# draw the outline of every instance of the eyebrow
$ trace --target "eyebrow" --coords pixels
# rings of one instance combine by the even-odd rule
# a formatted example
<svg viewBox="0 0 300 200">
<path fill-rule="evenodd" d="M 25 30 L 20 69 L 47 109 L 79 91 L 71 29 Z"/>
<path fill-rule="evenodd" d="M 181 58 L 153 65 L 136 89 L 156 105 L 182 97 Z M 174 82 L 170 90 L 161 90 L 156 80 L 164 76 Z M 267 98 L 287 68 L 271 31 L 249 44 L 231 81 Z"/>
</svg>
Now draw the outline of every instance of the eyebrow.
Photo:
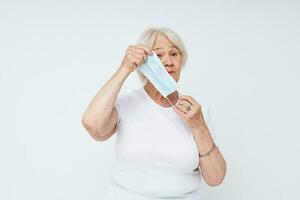
<svg viewBox="0 0 300 200">
<path fill-rule="evenodd" d="M 164 49 L 161 47 L 157 48 L 153 49 L 155 50 Z M 177 48 L 177 47 L 173 45 L 171 46 L 167 46 L 170 47 L 178 49 Z"/>
</svg>

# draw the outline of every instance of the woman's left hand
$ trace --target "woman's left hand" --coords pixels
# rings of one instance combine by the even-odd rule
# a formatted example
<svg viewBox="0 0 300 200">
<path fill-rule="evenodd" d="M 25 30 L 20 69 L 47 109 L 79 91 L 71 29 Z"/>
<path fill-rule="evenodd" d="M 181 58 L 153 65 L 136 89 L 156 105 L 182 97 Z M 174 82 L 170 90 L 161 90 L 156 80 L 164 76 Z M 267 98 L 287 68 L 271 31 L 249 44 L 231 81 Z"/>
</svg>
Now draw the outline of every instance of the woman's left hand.
<svg viewBox="0 0 300 200">
<path fill-rule="evenodd" d="M 174 107 L 173 105 L 173 110 L 183 118 L 193 130 L 205 128 L 207 128 L 203 115 L 202 111 L 201 106 L 193 97 L 184 95 L 181 95 L 176 105 Z"/>
</svg>

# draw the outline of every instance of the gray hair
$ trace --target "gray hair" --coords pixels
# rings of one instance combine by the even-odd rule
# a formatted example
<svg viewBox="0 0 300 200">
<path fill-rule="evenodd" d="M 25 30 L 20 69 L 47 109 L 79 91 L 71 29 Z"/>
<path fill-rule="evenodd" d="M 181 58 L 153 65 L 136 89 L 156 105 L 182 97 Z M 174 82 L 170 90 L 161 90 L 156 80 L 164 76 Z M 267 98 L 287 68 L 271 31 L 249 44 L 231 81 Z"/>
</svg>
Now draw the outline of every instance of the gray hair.
<svg viewBox="0 0 300 200">
<path fill-rule="evenodd" d="M 162 35 L 166 37 L 175 45 L 179 52 L 182 57 L 182 61 L 181 66 L 184 67 L 187 59 L 187 52 L 182 40 L 177 33 L 176 33 L 172 30 L 168 28 L 147 28 L 140 37 L 138 41 L 138 44 L 142 44 L 151 47 L 149 48 L 153 48 L 157 39 L 157 37 Z M 145 76 L 138 70 L 136 71 L 143 85 L 146 81 L 147 80 Z"/>
</svg>

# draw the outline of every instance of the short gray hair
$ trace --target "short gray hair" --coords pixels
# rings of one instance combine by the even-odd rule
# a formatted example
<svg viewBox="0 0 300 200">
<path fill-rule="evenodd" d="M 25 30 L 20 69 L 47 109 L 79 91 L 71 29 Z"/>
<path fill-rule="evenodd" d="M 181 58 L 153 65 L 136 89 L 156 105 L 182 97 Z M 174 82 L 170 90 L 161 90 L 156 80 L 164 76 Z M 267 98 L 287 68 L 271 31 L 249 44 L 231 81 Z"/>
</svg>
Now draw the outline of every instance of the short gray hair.
<svg viewBox="0 0 300 200">
<path fill-rule="evenodd" d="M 168 28 L 147 28 L 140 37 L 138 41 L 138 44 L 142 44 L 151 47 L 149 48 L 153 48 L 157 39 L 157 37 L 162 35 L 168 38 L 176 47 L 179 51 L 180 55 L 182 56 L 182 60 L 181 67 L 184 67 L 188 56 L 187 57 L 187 52 L 182 40 L 177 33 L 176 33 L 172 30 Z M 143 85 L 146 81 L 147 80 L 145 76 L 138 70 L 137 69 L 137 73 Z"/>
</svg>

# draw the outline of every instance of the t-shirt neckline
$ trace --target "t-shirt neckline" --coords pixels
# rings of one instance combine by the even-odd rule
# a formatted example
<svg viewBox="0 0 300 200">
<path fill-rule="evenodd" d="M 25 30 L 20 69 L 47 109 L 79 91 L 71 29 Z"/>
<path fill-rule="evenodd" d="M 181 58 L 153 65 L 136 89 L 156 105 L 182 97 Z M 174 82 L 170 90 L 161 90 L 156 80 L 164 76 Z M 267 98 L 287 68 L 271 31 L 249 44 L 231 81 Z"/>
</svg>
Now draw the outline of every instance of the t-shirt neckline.
<svg viewBox="0 0 300 200">
<path fill-rule="evenodd" d="M 154 105 L 156 107 L 163 110 L 172 110 L 173 108 L 172 106 L 168 107 L 164 107 L 156 103 L 148 94 L 145 90 L 143 86 L 140 90 L 142 91 L 142 92 L 146 97 L 149 102 L 150 100 L 150 103 Z"/>
</svg>

